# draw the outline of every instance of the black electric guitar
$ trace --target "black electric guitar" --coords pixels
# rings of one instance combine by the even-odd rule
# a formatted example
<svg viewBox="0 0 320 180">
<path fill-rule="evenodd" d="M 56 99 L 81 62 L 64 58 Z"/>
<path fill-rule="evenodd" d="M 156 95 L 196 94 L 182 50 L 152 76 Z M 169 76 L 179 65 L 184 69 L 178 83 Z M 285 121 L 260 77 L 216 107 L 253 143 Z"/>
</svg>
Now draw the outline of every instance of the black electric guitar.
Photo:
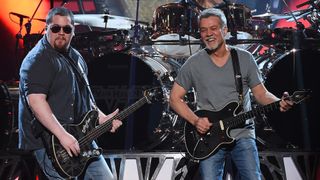
<svg viewBox="0 0 320 180">
<path fill-rule="evenodd" d="M 247 112 L 237 113 L 239 105 L 237 102 L 232 102 L 225 106 L 222 110 L 214 112 L 215 111 L 199 110 L 194 113 L 200 117 L 208 117 L 209 121 L 213 124 L 211 129 L 207 133 L 203 134 L 198 133 L 198 132 L 194 126 L 186 121 L 184 129 L 185 140 L 185 144 L 188 154 L 195 159 L 204 159 L 217 152 L 221 147 L 225 147 L 234 143 L 234 138 L 230 137 L 229 132 L 232 128 L 238 127 L 244 125 L 245 121 L 258 115 L 261 113 L 267 113 L 280 108 L 279 101 L 263 106 L 259 107 Z M 295 91 L 292 96 L 288 97 L 291 100 L 296 104 L 300 103 L 309 97 L 310 91 Z"/>
<path fill-rule="evenodd" d="M 152 102 L 159 101 L 163 98 L 161 88 L 154 88 L 144 91 L 144 96 L 139 100 L 121 112 L 116 115 L 112 118 L 104 123 L 96 126 L 98 119 L 98 110 L 92 110 L 87 112 L 83 119 L 79 124 L 73 125 L 63 125 L 64 128 L 77 139 L 80 147 L 80 155 L 76 157 L 70 157 L 67 152 L 59 142 L 59 141 L 53 134 L 50 138 L 49 149 L 49 153 L 54 166 L 57 171 L 62 177 L 69 178 L 79 176 L 83 171 L 87 163 L 94 158 L 98 157 L 102 152 L 102 148 L 93 148 L 91 144 L 92 144 L 93 140 L 97 138 L 106 132 L 111 130 L 112 126 L 112 121 L 116 119 L 122 120 L 146 103 L 150 103 Z"/>
</svg>

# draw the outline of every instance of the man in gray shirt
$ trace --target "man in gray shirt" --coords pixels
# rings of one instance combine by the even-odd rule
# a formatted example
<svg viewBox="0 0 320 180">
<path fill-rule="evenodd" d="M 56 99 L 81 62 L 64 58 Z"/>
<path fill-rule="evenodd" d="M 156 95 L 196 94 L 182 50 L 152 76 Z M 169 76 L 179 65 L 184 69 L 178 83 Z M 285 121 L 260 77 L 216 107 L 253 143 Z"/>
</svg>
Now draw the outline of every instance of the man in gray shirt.
<svg viewBox="0 0 320 180">
<path fill-rule="evenodd" d="M 250 89 L 258 103 L 266 105 L 274 102 L 280 100 L 266 89 L 262 81 L 260 72 L 251 54 L 247 51 L 226 45 L 225 36 L 228 31 L 226 18 L 223 12 L 218 9 L 210 8 L 201 12 L 199 18 L 199 24 L 201 39 L 207 47 L 191 56 L 181 68 L 171 91 L 170 98 L 170 105 L 175 111 L 196 129 L 198 135 L 205 135 L 213 126 L 212 122 L 206 117 L 199 116 L 194 113 L 183 100 L 185 95 L 191 87 L 195 88 L 197 96 L 197 103 L 198 109 L 212 111 L 216 112 L 221 110 L 231 102 L 239 102 L 239 94 L 236 87 L 233 66 L 231 56 L 231 48 L 235 48 L 239 58 L 240 71 L 242 75 L 243 93 L 243 112 L 247 111 L 251 109 L 249 91 Z M 225 155 L 229 153 L 239 172 L 240 179 L 261 179 L 261 173 L 259 163 L 258 153 L 255 140 L 254 124 L 252 120 L 247 120 L 243 126 L 231 130 L 230 136 L 236 139 L 235 144 L 232 148 L 221 148 L 216 152 L 200 161 L 200 173 L 203 179 L 213 180 L 222 179 L 224 165 Z M 280 103 L 280 111 L 286 111 L 291 108 L 293 102 L 283 99 L 289 95 L 285 91 L 283 97 Z"/>
</svg>

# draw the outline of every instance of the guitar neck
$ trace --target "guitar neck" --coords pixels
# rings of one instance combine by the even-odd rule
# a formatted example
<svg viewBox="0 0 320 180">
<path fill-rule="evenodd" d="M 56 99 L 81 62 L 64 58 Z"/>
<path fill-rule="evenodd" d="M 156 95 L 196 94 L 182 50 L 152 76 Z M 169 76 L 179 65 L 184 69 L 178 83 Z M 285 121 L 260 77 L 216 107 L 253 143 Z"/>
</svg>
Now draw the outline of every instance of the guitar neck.
<svg viewBox="0 0 320 180">
<path fill-rule="evenodd" d="M 227 127 L 232 127 L 230 128 L 236 127 L 243 124 L 248 119 L 255 117 L 260 114 L 263 113 L 267 113 L 271 112 L 280 108 L 280 100 L 275 102 L 274 102 L 270 104 L 263 106 L 257 107 L 250 111 L 244 113 L 240 113 L 240 114 L 233 117 L 231 117 L 225 120 L 224 123 Z"/>
<path fill-rule="evenodd" d="M 91 131 L 84 137 L 83 141 L 90 142 L 95 139 L 102 135 L 104 133 L 111 130 L 113 120 L 118 119 L 118 120 L 122 120 L 129 116 L 132 113 L 148 102 L 147 96 L 146 98 L 144 95 L 144 97 L 140 99 L 130 106 L 128 107 L 124 110 L 110 119 L 103 123 L 104 124 L 99 125 Z"/>
</svg>

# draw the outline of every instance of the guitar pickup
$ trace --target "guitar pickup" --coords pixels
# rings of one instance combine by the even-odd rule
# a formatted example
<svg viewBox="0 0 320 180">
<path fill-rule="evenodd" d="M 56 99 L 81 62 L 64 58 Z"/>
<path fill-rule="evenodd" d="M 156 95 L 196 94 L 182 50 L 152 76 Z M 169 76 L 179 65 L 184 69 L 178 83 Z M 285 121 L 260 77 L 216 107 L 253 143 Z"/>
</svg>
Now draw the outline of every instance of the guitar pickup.
<svg viewBox="0 0 320 180">
<path fill-rule="evenodd" d="M 99 149 L 94 149 L 93 151 L 92 149 L 92 153 L 94 156 L 98 156 L 101 155 L 101 150 Z"/>
<path fill-rule="evenodd" d="M 220 129 L 223 131 L 225 129 L 224 126 L 223 121 L 221 120 L 219 121 Z"/>
</svg>

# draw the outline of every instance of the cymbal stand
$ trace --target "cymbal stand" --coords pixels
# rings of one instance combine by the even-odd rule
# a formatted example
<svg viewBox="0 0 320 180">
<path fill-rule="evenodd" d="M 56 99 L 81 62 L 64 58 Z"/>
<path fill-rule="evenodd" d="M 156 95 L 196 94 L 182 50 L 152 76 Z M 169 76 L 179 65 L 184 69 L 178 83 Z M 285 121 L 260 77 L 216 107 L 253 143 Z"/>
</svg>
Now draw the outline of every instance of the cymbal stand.
<svg viewBox="0 0 320 180">
<path fill-rule="evenodd" d="M 80 12 L 81 14 L 85 14 L 85 13 L 82 0 L 78 0 L 77 3 L 79 7 Z M 63 1 L 61 6 L 65 6 L 67 4 L 69 0 L 63 0 Z"/>
<path fill-rule="evenodd" d="M 285 0 L 282 0 L 285 5 L 288 9 L 290 14 L 293 18 L 296 24 L 297 29 L 299 30 L 303 30 L 305 28 L 303 24 L 301 22 L 297 21 L 297 19 L 288 5 Z"/>
<path fill-rule="evenodd" d="M 188 27 L 187 27 L 189 34 L 190 35 L 192 34 L 193 28 L 192 24 L 193 22 L 192 23 L 193 17 L 193 12 L 192 14 L 193 9 L 189 6 L 186 11 L 185 16 L 187 16 L 188 20 L 187 23 Z M 190 41 L 190 36 L 188 36 L 186 37 L 189 39 L 185 40 L 187 39 L 181 37 L 181 35 L 179 35 L 180 39 L 181 46 L 182 45 L 186 45 L 184 44 L 188 43 L 189 50 L 189 54 L 192 55 L 192 51 Z M 184 22 L 186 22 L 182 18 L 182 23 L 185 24 Z"/>
<path fill-rule="evenodd" d="M 20 27 L 18 32 L 15 37 L 16 37 L 16 38 L 15 53 L 18 54 L 19 46 L 19 40 L 22 39 L 21 30 L 22 32 L 23 18 L 25 17 L 18 17 L 20 18 L 19 21 L 19 27 Z"/>
<path fill-rule="evenodd" d="M 140 47 L 139 40 L 140 39 L 139 34 L 140 28 L 141 28 L 139 24 L 139 10 L 140 0 L 137 0 L 136 12 L 135 23 L 134 28 L 133 26 L 134 30 L 133 41 L 131 51 L 133 51 L 135 53 L 142 53 L 142 51 Z"/>
<path fill-rule="evenodd" d="M 131 56 L 130 65 L 130 72 L 128 88 L 128 97 L 127 102 L 128 100 L 128 105 L 130 105 L 134 103 L 135 92 L 136 74 L 136 63 L 137 57 L 133 56 Z M 134 28 L 134 33 L 133 42 L 131 50 L 132 55 L 133 54 L 141 54 L 141 49 L 139 43 L 139 35 L 138 37 L 139 23 L 138 19 L 139 11 L 139 4 L 140 0 L 137 0 L 136 14 L 136 18 Z M 131 115 L 129 115 L 128 118 L 126 129 L 125 145 L 125 149 L 131 149 L 133 145 L 133 136 L 134 138 L 133 130 L 133 126 L 134 126 L 133 122 L 134 117 Z"/>
<path fill-rule="evenodd" d="M 229 27 L 231 36 L 230 40 L 231 44 L 236 44 L 237 42 L 237 30 L 235 26 L 234 18 L 233 18 L 229 8 L 230 2 L 227 0 L 223 0 L 225 4 L 226 8 L 226 14 L 227 20 L 229 23 Z"/>
<path fill-rule="evenodd" d="M 304 26 L 301 22 L 298 22 L 285 0 L 283 0 L 284 3 L 287 7 L 288 8 L 291 15 L 296 23 L 297 31 L 298 32 L 294 32 L 292 40 L 293 44 L 293 58 L 294 64 L 293 68 L 294 76 L 296 80 L 297 88 L 300 89 L 306 89 L 304 88 L 303 71 L 302 73 L 303 67 L 302 69 L 301 54 L 300 52 L 301 48 L 301 40 L 306 37 L 304 33 L 303 34 Z M 299 105 L 299 107 L 301 111 L 300 115 L 302 127 L 303 137 L 303 146 L 306 150 L 310 150 L 311 146 L 310 142 L 309 125 L 309 121 L 307 115 L 307 108 L 305 103 L 303 103 Z"/>
</svg>

